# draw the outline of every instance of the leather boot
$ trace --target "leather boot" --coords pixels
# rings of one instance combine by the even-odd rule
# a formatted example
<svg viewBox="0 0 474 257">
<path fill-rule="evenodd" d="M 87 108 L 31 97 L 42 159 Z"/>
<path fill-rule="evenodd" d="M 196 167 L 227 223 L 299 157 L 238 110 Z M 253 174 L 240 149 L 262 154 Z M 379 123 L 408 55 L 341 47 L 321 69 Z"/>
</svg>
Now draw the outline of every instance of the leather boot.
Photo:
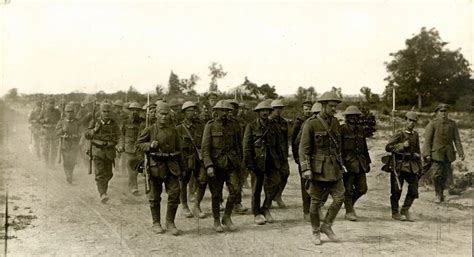
<svg viewBox="0 0 474 257">
<path fill-rule="evenodd" d="M 409 212 L 409 208 L 410 208 L 415 199 L 411 197 L 406 197 L 403 205 L 401 209 L 400 214 L 403 216 L 405 216 L 405 221 L 414 221 L 411 216 Z"/>
<path fill-rule="evenodd" d="M 164 233 L 164 231 L 161 225 L 160 219 L 161 221 L 160 210 L 160 205 L 151 205 L 150 207 L 152 218 L 152 231 L 158 234 L 160 234 Z"/>
<path fill-rule="evenodd" d="M 331 241 L 336 242 L 340 240 L 338 238 L 332 230 L 331 226 L 325 223 L 324 222 L 320 229 L 320 231 L 326 235 Z"/>
<path fill-rule="evenodd" d="M 193 218 L 193 215 L 190 210 L 187 204 L 182 204 L 183 215 L 187 218 Z"/>
<path fill-rule="evenodd" d="M 202 212 L 200 206 L 200 205 L 197 201 L 194 203 L 193 212 L 194 216 L 200 219 L 202 219 L 206 217 L 205 213 Z"/>
<path fill-rule="evenodd" d="M 312 240 L 310 241 L 314 242 L 312 243 L 316 245 L 320 245 L 322 244 L 321 240 L 321 236 L 319 231 L 317 232 L 313 232 L 312 236 Z"/>
<path fill-rule="evenodd" d="M 245 214 L 248 210 L 249 209 L 245 207 L 240 203 L 236 204 L 235 204 L 234 208 L 234 212 L 240 214 Z"/>
<path fill-rule="evenodd" d="M 214 218 L 214 228 L 216 232 L 221 233 L 223 232 L 223 227 L 221 225 L 220 219 L 218 218 Z"/>
<path fill-rule="evenodd" d="M 351 221 L 357 221 L 357 218 L 354 211 L 352 200 L 352 196 L 346 196 L 345 198 L 344 205 L 346 210 L 345 219 Z"/>
<path fill-rule="evenodd" d="M 177 206 L 169 206 L 168 204 L 167 210 L 166 221 L 166 225 L 167 229 L 171 234 L 175 236 L 179 235 L 180 231 L 176 228 L 174 221 L 176 216 L 177 208 Z"/>
<path fill-rule="evenodd" d="M 236 228 L 232 221 L 230 216 L 224 215 L 222 219 L 222 225 L 228 229 L 230 231 L 235 231 L 236 229 Z"/>
<path fill-rule="evenodd" d="M 262 210 L 265 218 L 266 222 L 271 223 L 275 222 L 274 221 L 274 220 L 269 210 L 268 209 L 264 209 Z"/>
</svg>

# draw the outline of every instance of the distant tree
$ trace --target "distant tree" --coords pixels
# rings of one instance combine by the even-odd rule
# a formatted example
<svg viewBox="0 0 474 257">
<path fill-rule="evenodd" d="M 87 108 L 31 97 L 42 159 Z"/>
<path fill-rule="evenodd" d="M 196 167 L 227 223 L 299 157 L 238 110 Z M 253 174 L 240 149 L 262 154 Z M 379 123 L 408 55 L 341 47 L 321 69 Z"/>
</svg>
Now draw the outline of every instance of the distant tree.
<svg viewBox="0 0 474 257">
<path fill-rule="evenodd" d="M 210 88 L 209 86 L 209 91 L 218 91 L 218 87 L 217 80 L 218 79 L 225 77 L 227 74 L 227 72 L 224 72 L 222 65 L 218 64 L 217 62 L 214 62 L 208 67 L 210 71 L 209 76 L 211 77 Z"/>
<path fill-rule="evenodd" d="M 442 41 L 438 31 L 433 28 L 428 31 L 424 26 L 418 34 L 413 36 L 405 41 L 406 48 L 390 54 L 393 59 L 389 62 L 385 63 L 389 76 L 386 78 L 387 84 L 384 94 L 386 99 L 391 99 L 392 89 L 395 85 L 397 88 L 397 102 L 408 105 L 417 103 L 420 110 L 424 103 L 429 104 L 435 100 L 452 103 L 464 93 L 470 90 L 465 88 L 470 85 L 468 84 L 471 70 L 469 62 L 464 58 L 459 49 L 452 51 L 446 48 L 447 42 Z M 470 91 L 472 94 L 472 85 Z"/>
<path fill-rule="evenodd" d="M 342 98 L 342 91 L 341 87 L 337 88 L 333 86 L 331 90 L 331 91 L 336 92 L 337 95 L 341 98 Z"/>
<path fill-rule="evenodd" d="M 262 84 L 258 89 L 259 92 L 264 95 L 266 99 L 274 99 L 278 98 L 278 94 L 276 92 L 275 86 L 271 86 L 268 84 Z"/>
<path fill-rule="evenodd" d="M 198 80 L 200 79 L 198 75 L 194 74 L 191 74 L 189 79 L 181 79 L 180 81 L 180 85 L 181 91 L 187 95 L 196 95 L 196 90 L 195 92 L 194 88 L 196 85 Z"/>
<path fill-rule="evenodd" d="M 249 77 L 245 77 L 244 83 L 241 85 L 244 85 L 246 90 L 250 92 L 251 95 L 256 96 L 254 97 L 258 100 L 259 99 L 259 95 L 260 93 L 258 85 L 256 83 L 252 82 L 247 78 Z"/>
<path fill-rule="evenodd" d="M 10 88 L 5 96 L 5 99 L 12 101 L 14 101 L 18 100 L 19 95 L 18 94 L 18 89 L 16 88 L 11 88 L 11 90 Z"/>
<path fill-rule="evenodd" d="M 362 87 L 360 90 L 360 91 L 364 97 L 367 102 L 371 102 L 372 94 L 371 89 L 368 87 Z"/>
<path fill-rule="evenodd" d="M 155 87 L 155 91 L 157 95 L 157 96 L 160 100 L 163 96 L 164 94 L 164 89 L 162 85 L 158 84 Z"/>
<path fill-rule="evenodd" d="M 174 96 L 182 94 L 182 92 L 181 88 L 182 88 L 180 79 L 179 79 L 178 75 L 171 71 L 170 73 L 168 85 L 168 95 L 170 95 Z"/>
</svg>

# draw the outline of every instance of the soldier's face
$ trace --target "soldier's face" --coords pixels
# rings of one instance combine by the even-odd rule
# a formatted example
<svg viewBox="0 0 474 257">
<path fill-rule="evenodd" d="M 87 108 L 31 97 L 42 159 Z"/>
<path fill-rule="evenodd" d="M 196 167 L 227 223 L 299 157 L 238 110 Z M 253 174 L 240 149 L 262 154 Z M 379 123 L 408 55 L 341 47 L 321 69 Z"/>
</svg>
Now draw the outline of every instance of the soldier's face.
<svg viewBox="0 0 474 257">
<path fill-rule="evenodd" d="M 70 120 L 71 119 L 73 118 L 74 114 L 75 113 L 71 110 L 67 110 L 69 111 L 66 111 L 66 118 Z"/>
<path fill-rule="evenodd" d="M 439 118 L 446 119 L 448 115 L 448 114 L 447 110 L 439 110 L 438 112 L 438 116 Z"/>
<path fill-rule="evenodd" d="M 345 118 L 346 122 L 350 124 L 355 124 L 358 120 L 359 116 L 357 115 L 346 115 Z"/>
<path fill-rule="evenodd" d="M 50 110 L 54 108 L 54 103 L 49 102 L 49 104 L 48 102 L 46 106 L 48 110 Z"/>
<path fill-rule="evenodd" d="M 217 98 L 215 98 L 211 97 L 210 99 L 209 97 L 209 103 L 211 107 L 214 107 L 217 102 Z"/>
<path fill-rule="evenodd" d="M 309 105 L 303 105 L 303 113 L 305 117 L 307 117 L 311 116 L 311 106 Z"/>
<path fill-rule="evenodd" d="M 266 109 L 261 109 L 263 110 L 259 110 L 259 117 L 262 119 L 268 119 L 269 113 L 270 115 L 270 110 Z"/>
<path fill-rule="evenodd" d="M 281 116 L 281 115 L 283 108 L 281 107 L 274 107 L 273 110 L 273 114 L 276 116 Z"/>
<path fill-rule="evenodd" d="M 101 118 L 105 121 L 109 121 L 111 117 L 111 114 L 109 110 L 102 110 L 101 113 Z"/>
<path fill-rule="evenodd" d="M 194 107 L 190 107 L 185 110 L 185 118 L 189 120 L 193 120 L 195 118 L 196 114 L 196 109 Z"/>
<path fill-rule="evenodd" d="M 408 119 L 407 117 L 407 123 L 406 128 L 411 131 L 412 130 L 414 129 L 417 122 L 416 120 Z"/>
<path fill-rule="evenodd" d="M 158 123 L 165 124 L 170 122 L 170 114 L 168 110 L 160 110 L 156 112 L 156 115 Z"/>
<path fill-rule="evenodd" d="M 137 109 L 131 109 L 130 112 L 130 114 L 132 118 L 136 118 L 139 117 L 139 110 Z"/>
<path fill-rule="evenodd" d="M 228 110 L 220 109 L 216 109 L 216 113 L 218 118 L 221 119 L 227 119 L 228 112 L 229 112 Z"/>
<path fill-rule="evenodd" d="M 330 116 L 334 116 L 336 113 L 336 108 L 338 104 L 338 102 L 330 101 L 328 102 L 327 102 L 325 106 L 323 104 L 323 110 L 325 111 L 326 115 Z"/>
</svg>

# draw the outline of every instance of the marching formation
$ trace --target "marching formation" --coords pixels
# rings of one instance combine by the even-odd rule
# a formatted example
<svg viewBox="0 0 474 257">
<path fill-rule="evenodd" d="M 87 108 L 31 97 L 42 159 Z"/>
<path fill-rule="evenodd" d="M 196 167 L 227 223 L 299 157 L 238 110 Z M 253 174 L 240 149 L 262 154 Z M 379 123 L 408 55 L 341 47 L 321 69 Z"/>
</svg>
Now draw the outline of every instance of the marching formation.
<svg viewBox="0 0 474 257">
<path fill-rule="evenodd" d="M 345 123 L 341 124 L 335 116 L 337 105 L 343 101 L 337 92 L 323 93 L 314 105 L 310 100 L 302 103 L 302 115 L 297 117 L 291 130 L 289 121 L 281 116 L 285 105 L 282 99 L 261 101 L 254 109 L 253 120 L 246 111 L 246 105 L 235 100 L 219 100 L 216 93 L 210 92 L 206 102 L 201 103 L 160 100 L 143 106 L 136 102 L 125 103 L 121 101 L 97 103 L 90 95 L 81 104 L 72 102 L 57 109 L 53 97 L 38 103 L 31 112 L 29 118 L 35 154 L 51 167 L 57 159 L 63 166 L 67 183 L 72 184 L 75 167 L 79 160 L 94 175 L 100 201 L 105 204 L 109 201 L 108 185 L 114 174 L 114 168 L 128 173 L 128 189 L 132 195 L 140 195 L 138 176 L 140 172 L 145 178 L 145 192 L 149 201 L 152 223 L 151 230 L 158 234 L 168 232 L 173 235 L 181 234 L 174 221 L 180 205 L 185 218 L 206 218 L 200 206 L 208 186 L 210 193 L 215 232 L 233 231 L 237 229 L 232 220 L 232 213 L 245 214 L 248 210 L 242 202 L 242 188 L 251 187 L 251 209 L 256 226 L 274 222 L 270 209 L 274 203 L 282 209 L 286 206 L 282 196 L 290 174 L 289 155 L 290 148 L 300 175 L 303 219 L 311 223 L 312 241 L 315 245 L 321 244 L 321 232 L 332 241 L 339 241 L 332 228 L 339 211 L 344 204 L 346 221 L 358 221 L 355 204 L 368 190 L 366 175 L 370 170 L 371 159 L 366 140 L 372 133 L 359 124 L 362 112 L 355 106 L 348 106 L 343 113 Z M 464 155 L 456 123 L 448 118 L 449 105 L 441 104 L 434 111 L 437 115 L 426 127 L 424 145 L 420 146 L 419 136 L 415 128 L 419 117 L 413 112 L 406 113 L 404 127 L 393 134 L 386 144 L 387 155 L 382 158 L 384 171 L 390 172 L 391 193 L 390 198 L 392 219 L 402 221 L 414 221 L 409 209 L 418 197 L 418 182 L 421 176 L 430 170 L 434 183 L 437 204 L 444 201 L 443 191 L 452 181 L 452 164 L 457 154 L 464 161 Z M 166 217 L 163 225 L 161 221 L 161 201 L 163 186 L 167 195 Z M 404 182 L 409 185 L 401 208 L 399 204 Z M 326 213 L 321 210 L 328 200 L 332 198 Z M 228 193 L 224 200 L 224 184 Z"/>
</svg>

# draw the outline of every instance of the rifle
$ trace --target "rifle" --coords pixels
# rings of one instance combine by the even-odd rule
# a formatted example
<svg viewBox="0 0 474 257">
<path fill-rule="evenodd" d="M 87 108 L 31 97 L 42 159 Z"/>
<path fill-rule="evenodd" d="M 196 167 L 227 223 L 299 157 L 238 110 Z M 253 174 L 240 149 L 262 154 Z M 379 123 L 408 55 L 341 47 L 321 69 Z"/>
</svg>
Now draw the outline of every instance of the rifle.
<svg viewBox="0 0 474 257">
<path fill-rule="evenodd" d="M 150 190 L 150 184 L 149 180 L 150 176 L 149 171 L 149 153 L 145 152 L 144 154 L 143 173 L 145 177 L 145 193 L 148 193 Z M 147 97 L 147 105 L 145 121 L 145 127 L 147 128 L 149 125 L 149 111 L 150 97 L 148 92 Z"/>
<path fill-rule="evenodd" d="M 59 141 L 60 144 L 59 145 L 58 153 L 59 157 L 58 159 L 58 163 L 61 164 L 62 160 L 61 162 L 62 158 L 62 154 L 63 138 L 66 136 L 60 136 Z"/>
<path fill-rule="evenodd" d="M 190 132 L 187 128 L 183 122 L 183 127 L 185 130 L 187 134 L 190 138 L 191 142 L 192 143 L 198 157 L 198 159 L 201 163 L 203 159 L 202 158 L 201 152 L 199 150 Z"/>
<path fill-rule="evenodd" d="M 395 86 L 393 86 L 392 99 L 393 99 L 392 106 L 393 106 L 392 109 L 392 135 L 394 135 L 396 130 L 395 116 L 396 108 L 395 109 L 396 104 L 395 101 L 396 97 Z M 392 152 L 392 157 L 393 171 L 397 185 L 398 188 L 401 192 L 402 188 L 399 176 L 401 175 L 397 172 L 396 165 L 396 157 L 395 153 Z"/>
<path fill-rule="evenodd" d="M 88 173 L 89 175 L 92 174 L 92 170 L 93 156 L 93 151 L 92 140 L 90 140 L 89 153 L 89 168 Z M 95 120 L 96 104 L 94 100 L 93 104 L 92 119 L 93 120 Z"/>
</svg>

